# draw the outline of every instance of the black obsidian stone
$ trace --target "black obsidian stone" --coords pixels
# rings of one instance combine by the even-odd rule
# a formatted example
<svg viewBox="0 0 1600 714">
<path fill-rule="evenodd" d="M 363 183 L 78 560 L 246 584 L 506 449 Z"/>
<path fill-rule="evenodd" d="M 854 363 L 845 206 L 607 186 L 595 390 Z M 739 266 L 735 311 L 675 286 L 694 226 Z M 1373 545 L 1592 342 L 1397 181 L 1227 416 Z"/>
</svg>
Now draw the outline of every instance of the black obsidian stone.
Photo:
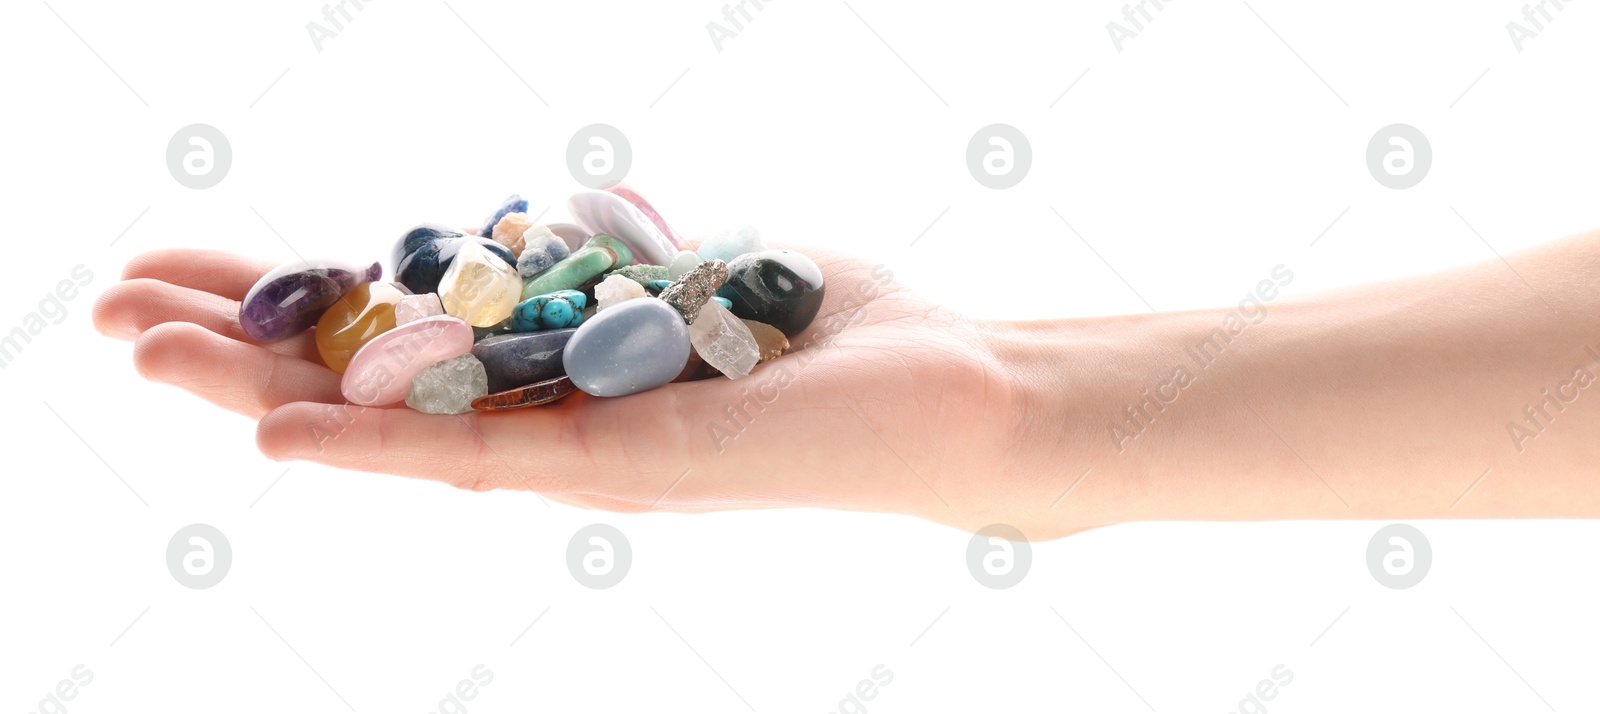
<svg viewBox="0 0 1600 714">
<path fill-rule="evenodd" d="M 422 224 L 408 231 L 396 244 L 391 255 L 394 279 L 416 294 L 437 292 L 439 282 L 462 245 L 468 241 L 476 242 L 512 266 L 516 265 L 517 257 L 506 247 L 488 238 L 467 235 L 459 231 L 432 224 Z"/>
<path fill-rule="evenodd" d="M 786 250 L 770 250 L 738 256 L 729 265 L 729 278 L 716 294 L 729 300 L 733 306 L 731 311 L 738 317 L 772 325 L 791 337 L 805 330 L 817 315 L 825 294 L 825 284 L 820 268 L 810 259 L 802 254 Z"/>
</svg>

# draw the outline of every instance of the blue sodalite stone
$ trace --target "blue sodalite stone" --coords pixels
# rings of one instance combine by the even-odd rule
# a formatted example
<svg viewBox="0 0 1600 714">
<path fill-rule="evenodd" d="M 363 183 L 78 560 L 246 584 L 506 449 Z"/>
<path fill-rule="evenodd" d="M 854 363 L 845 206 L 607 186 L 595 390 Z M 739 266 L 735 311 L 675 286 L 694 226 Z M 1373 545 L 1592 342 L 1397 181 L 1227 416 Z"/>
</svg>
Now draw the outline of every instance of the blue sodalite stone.
<svg viewBox="0 0 1600 714">
<path fill-rule="evenodd" d="M 578 330 L 572 328 L 489 337 L 475 344 L 471 352 L 484 366 L 487 375 L 489 393 L 505 391 L 563 376 L 563 349 Z"/>
<path fill-rule="evenodd" d="M 479 236 L 472 236 L 437 225 L 425 224 L 411 229 L 397 242 L 392 252 L 394 279 L 415 294 L 420 294 L 437 292 L 439 281 L 462 245 L 469 241 L 479 244 L 514 267 L 518 261 L 508 248 L 490 239 Z"/>
<path fill-rule="evenodd" d="M 730 311 L 738 317 L 772 325 L 791 338 L 809 327 L 819 310 L 825 294 L 825 284 L 820 268 L 809 258 L 797 252 L 785 250 L 769 250 L 741 255 L 728 265 L 729 277 L 716 294 L 731 301 Z"/>
<path fill-rule="evenodd" d="M 516 264 L 520 275 L 525 280 L 533 277 L 569 256 L 570 250 L 564 239 L 552 233 L 538 235 L 527 242 L 523 253 L 519 256 Z"/>
<path fill-rule="evenodd" d="M 485 237 L 492 237 L 494 227 L 506 214 L 519 212 L 523 213 L 527 211 L 529 204 L 527 200 L 523 199 L 518 194 L 513 194 L 503 201 L 499 208 L 487 218 L 484 226 L 479 235 Z M 511 263 L 515 264 L 515 257 Z"/>
<path fill-rule="evenodd" d="M 533 297 L 520 303 L 514 308 L 510 321 L 511 329 L 516 332 L 525 332 L 576 327 L 583 322 L 583 309 L 588 305 L 588 298 L 583 292 L 567 289 Z"/>
<path fill-rule="evenodd" d="M 691 346 L 688 328 L 680 314 L 665 302 L 657 299 L 635 299 L 625 301 L 598 314 L 578 328 L 564 349 L 563 362 L 567 375 L 578 388 L 591 395 L 605 397 L 623 396 L 652 389 L 669 383 L 684 369 L 689 357 Z"/>
</svg>

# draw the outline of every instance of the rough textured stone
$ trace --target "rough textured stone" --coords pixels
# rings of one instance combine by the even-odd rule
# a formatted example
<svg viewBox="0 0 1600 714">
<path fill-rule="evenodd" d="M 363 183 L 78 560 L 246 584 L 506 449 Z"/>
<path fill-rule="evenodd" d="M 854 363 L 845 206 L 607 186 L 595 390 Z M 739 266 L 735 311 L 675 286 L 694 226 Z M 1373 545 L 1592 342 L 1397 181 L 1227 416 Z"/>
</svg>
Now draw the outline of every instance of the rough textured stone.
<svg viewBox="0 0 1600 714">
<path fill-rule="evenodd" d="M 781 356 L 790 349 L 790 341 L 781 331 L 772 326 L 751 320 L 742 320 L 756 341 L 758 347 L 760 362 L 766 362 Z"/>
<path fill-rule="evenodd" d="M 556 401 L 578 390 L 568 377 L 563 376 L 514 389 L 490 394 L 473 400 L 471 408 L 478 411 L 495 411 L 513 409 L 546 404 Z"/>
<path fill-rule="evenodd" d="M 529 227 L 523 234 L 524 248 L 519 255 L 517 266 L 520 275 L 525 279 L 532 278 L 570 255 L 570 251 L 565 241 L 544 225 Z"/>
<path fill-rule="evenodd" d="M 527 214 L 522 212 L 507 213 L 494 227 L 491 238 L 507 248 L 514 255 L 520 256 L 523 252 L 525 247 L 524 234 L 532 225 Z"/>
<path fill-rule="evenodd" d="M 492 236 L 498 222 L 508 214 L 518 212 L 524 213 L 528 210 L 529 204 L 527 200 L 523 199 L 518 194 L 513 194 L 503 201 L 498 208 L 487 217 L 483 227 L 477 234 L 486 238 Z"/>
<path fill-rule="evenodd" d="M 521 299 L 522 281 L 518 272 L 504 261 L 477 244 L 464 243 L 439 283 L 438 293 L 446 313 L 461 318 L 475 327 L 487 327 L 507 319 Z"/>
<path fill-rule="evenodd" d="M 405 398 L 416 375 L 432 364 L 467 353 L 473 347 L 471 327 L 458 318 L 445 315 L 421 319 L 398 327 L 374 338 L 356 352 L 342 378 L 341 393 L 348 402 L 361 406 L 385 406 L 399 402 Z"/>
<path fill-rule="evenodd" d="M 701 308 L 714 295 L 729 277 L 729 267 L 720 260 L 703 262 L 660 293 L 659 298 L 678 311 L 683 317 L 686 323 L 692 324 L 698 315 Z"/>
<path fill-rule="evenodd" d="M 605 397 L 623 396 L 655 388 L 668 383 L 683 370 L 691 350 L 687 327 L 678 313 L 662 301 L 653 299 L 638 299 L 627 301 L 596 316 L 579 328 L 565 347 L 562 361 L 567 374 L 578 388 L 591 395 Z"/>
<path fill-rule="evenodd" d="M 732 302 L 732 312 L 739 317 L 772 325 L 792 337 L 805 330 L 816 316 L 824 298 L 825 286 L 821 270 L 811 259 L 797 252 L 785 250 L 770 250 L 741 256 L 728 266 L 728 279 L 716 293 Z"/>
<path fill-rule="evenodd" d="M 699 312 L 698 318 L 688 325 L 691 342 L 696 352 L 711 366 L 733 380 L 747 376 L 760 360 L 758 345 L 750 330 L 743 322 L 714 301 L 708 299 Z"/>
<path fill-rule="evenodd" d="M 605 276 L 619 275 L 639 283 L 647 288 L 651 282 L 667 279 L 669 272 L 665 266 L 642 264 L 636 264 L 623 267 L 609 272 Z"/>
<path fill-rule="evenodd" d="M 382 267 L 379 263 L 363 266 L 336 261 L 314 260 L 287 263 L 263 275 L 247 293 L 240 306 L 239 320 L 244 332 L 256 341 L 269 342 L 284 339 L 309 329 L 346 293 L 360 284 L 375 280 L 382 275 Z"/>
<path fill-rule="evenodd" d="M 603 311 L 626 300 L 637 298 L 643 298 L 648 296 L 644 287 L 637 282 L 624 276 L 613 274 L 594 287 L 597 300 L 597 311 Z"/>
<path fill-rule="evenodd" d="M 395 307 L 394 315 L 396 326 L 405 324 L 420 319 L 444 314 L 443 307 L 436 293 L 429 293 L 420 295 L 405 295 Z"/>
<path fill-rule="evenodd" d="M 474 400 L 487 394 L 487 378 L 483 364 L 470 354 L 464 354 L 430 366 L 419 372 L 412 381 L 405 404 L 418 411 L 431 414 L 458 414 L 472 411 L 472 404 Z"/>
<path fill-rule="evenodd" d="M 405 298 L 411 297 L 404 287 L 394 283 L 372 282 L 359 285 L 344 295 L 324 313 L 316 325 L 315 340 L 320 355 L 327 366 L 337 373 L 343 373 L 351 358 L 359 348 L 378 335 L 397 326 L 396 308 Z"/>
</svg>

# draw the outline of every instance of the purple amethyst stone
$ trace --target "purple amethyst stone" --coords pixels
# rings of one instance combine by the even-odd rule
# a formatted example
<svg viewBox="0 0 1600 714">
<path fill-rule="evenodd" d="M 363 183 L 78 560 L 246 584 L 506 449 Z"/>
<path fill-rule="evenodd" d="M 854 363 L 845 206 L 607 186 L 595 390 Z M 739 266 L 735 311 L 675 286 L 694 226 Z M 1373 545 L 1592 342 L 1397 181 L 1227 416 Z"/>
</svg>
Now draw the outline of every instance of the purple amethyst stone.
<svg viewBox="0 0 1600 714">
<path fill-rule="evenodd" d="M 340 261 L 312 260 L 287 263 L 263 275 L 249 291 L 241 304 L 239 320 L 245 334 L 260 342 L 278 341 L 303 332 L 316 324 L 325 311 L 356 286 L 378 279 L 382 273 L 381 263 L 376 262 L 366 268 Z"/>
</svg>

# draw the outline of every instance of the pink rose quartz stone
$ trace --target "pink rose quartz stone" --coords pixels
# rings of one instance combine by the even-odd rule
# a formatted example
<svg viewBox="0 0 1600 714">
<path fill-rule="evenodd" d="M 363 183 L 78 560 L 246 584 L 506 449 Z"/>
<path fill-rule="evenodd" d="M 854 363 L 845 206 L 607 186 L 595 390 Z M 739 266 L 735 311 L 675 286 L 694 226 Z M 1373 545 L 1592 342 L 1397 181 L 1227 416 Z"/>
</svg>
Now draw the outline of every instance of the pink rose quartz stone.
<svg viewBox="0 0 1600 714">
<path fill-rule="evenodd" d="M 466 322 L 453 316 L 443 315 L 420 319 L 397 327 L 374 338 L 359 349 L 352 358 L 341 382 L 341 391 L 347 401 L 360 406 L 386 406 L 404 401 L 413 381 L 420 372 L 436 363 L 469 353 L 473 345 L 474 332 Z"/>
</svg>

